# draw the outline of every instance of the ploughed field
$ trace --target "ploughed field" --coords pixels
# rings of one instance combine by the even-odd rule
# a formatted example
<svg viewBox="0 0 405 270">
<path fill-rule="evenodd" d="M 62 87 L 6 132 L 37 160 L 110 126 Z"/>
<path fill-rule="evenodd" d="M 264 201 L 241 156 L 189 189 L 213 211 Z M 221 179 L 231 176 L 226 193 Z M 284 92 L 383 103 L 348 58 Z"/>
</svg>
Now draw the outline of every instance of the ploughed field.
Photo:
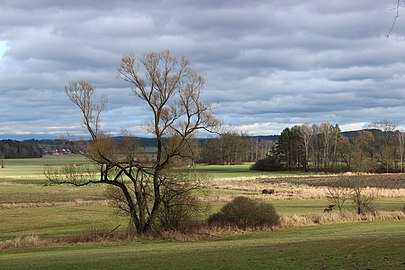
<svg viewBox="0 0 405 270">
<path fill-rule="evenodd" d="M 405 222 L 401 211 L 405 203 L 405 174 L 360 175 L 316 175 L 310 174 L 259 172 L 249 170 L 250 164 L 233 166 L 197 166 L 196 170 L 202 173 L 208 179 L 202 193 L 195 194 L 201 201 L 210 205 L 209 210 L 197 218 L 204 219 L 221 208 L 225 203 L 240 195 L 272 203 L 288 225 L 273 231 L 249 232 L 244 231 L 219 233 L 204 240 L 191 239 L 168 241 L 142 239 L 69 244 L 69 239 L 78 239 L 89 233 L 102 231 L 125 230 L 127 218 L 117 214 L 116 210 L 110 207 L 105 195 L 105 186 L 97 185 L 77 188 L 67 185 L 50 185 L 43 175 L 44 165 L 59 166 L 70 163 L 81 165 L 88 161 L 80 156 L 48 156 L 40 159 L 4 160 L 5 168 L 0 168 L 0 245 L 18 239 L 32 239 L 19 247 L 4 248 L 0 253 L 0 269 L 132 269 L 136 268 L 159 269 L 319 269 L 405 269 Z M 359 180 L 365 191 L 376 195 L 375 207 L 382 213 L 379 217 L 356 218 L 350 213 L 345 218 L 337 217 L 337 212 L 322 213 L 329 203 L 326 198 L 330 188 L 337 187 L 345 188 L 352 179 Z M 272 194 L 264 194 L 262 190 L 272 190 Z M 354 210 L 349 202 L 347 212 Z M 54 241 L 50 245 L 45 241 Z"/>
<path fill-rule="evenodd" d="M 350 187 L 349 182 L 344 180 L 354 178 L 362 179 L 362 186 L 369 187 L 373 187 L 387 189 L 405 189 L 405 174 L 368 174 L 370 175 L 365 174 L 361 175 L 351 174 L 346 174 L 340 175 L 334 175 L 324 176 L 320 175 L 316 176 L 294 177 L 275 177 L 268 179 L 263 179 L 264 182 L 270 183 L 282 183 L 301 184 L 305 184 L 309 186 L 315 186 L 338 187 Z"/>
</svg>

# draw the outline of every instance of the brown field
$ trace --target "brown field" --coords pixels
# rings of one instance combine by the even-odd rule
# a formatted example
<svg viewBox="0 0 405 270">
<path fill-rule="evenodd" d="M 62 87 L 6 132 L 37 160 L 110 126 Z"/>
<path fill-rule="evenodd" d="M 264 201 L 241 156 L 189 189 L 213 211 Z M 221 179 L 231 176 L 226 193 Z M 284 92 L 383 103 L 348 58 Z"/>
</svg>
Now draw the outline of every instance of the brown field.
<svg viewBox="0 0 405 270">
<path fill-rule="evenodd" d="M 385 174 L 383 175 L 336 175 L 314 176 L 297 176 L 291 177 L 287 176 L 277 177 L 253 177 L 220 179 L 210 181 L 209 187 L 214 189 L 239 192 L 243 192 L 243 195 L 252 197 L 262 200 L 308 199 L 320 199 L 325 198 L 328 194 L 328 188 L 331 187 L 345 188 L 349 186 L 351 180 L 356 180 L 365 188 L 365 192 L 373 194 L 378 198 L 386 198 L 405 197 L 405 175 L 401 174 Z M 235 194 L 222 194 L 219 196 L 211 196 L 213 201 L 227 201 L 233 198 Z M 263 189 L 273 189 L 275 194 L 262 194 Z"/>
<path fill-rule="evenodd" d="M 263 182 L 271 184 L 272 183 L 282 183 L 301 184 L 305 184 L 309 186 L 321 186 L 344 187 L 348 187 L 352 179 L 356 178 L 357 180 L 361 180 L 362 184 L 366 187 L 380 188 L 391 189 L 405 189 L 405 174 L 359 174 L 347 173 L 342 175 L 331 175 L 307 176 L 285 177 L 267 177 L 262 179 Z"/>
</svg>

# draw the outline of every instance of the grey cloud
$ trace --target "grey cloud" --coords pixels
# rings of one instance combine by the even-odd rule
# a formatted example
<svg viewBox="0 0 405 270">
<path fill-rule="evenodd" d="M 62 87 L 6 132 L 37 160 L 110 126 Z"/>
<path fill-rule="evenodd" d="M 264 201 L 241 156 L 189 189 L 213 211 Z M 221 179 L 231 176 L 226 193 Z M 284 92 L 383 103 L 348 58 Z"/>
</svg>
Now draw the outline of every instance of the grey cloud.
<svg viewBox="0 0 405 270">
<path fill-rule="evenodd" d="M 0 6 L 0 41 L 5 42 L 8 48 L 0 61 L 0 119 L 2 123 L 0 134 L 15 132 L 49 133 L 82 132 L 80 115 L 64 94 L 63 87 L 71 80 L 86 79 L 95 85 L 98 97 L 103 94 L 109 98 L 108 112 L 103 116 L 103 125 L 109 132 L 118 133 L 120 128 L 127 128 L 136 135 L 144 134 L 143 126 L 148 120 L 148 112 L 141 102 L 129 94 L 129 85 L 116 79 L 116 69 L 123 54 L 132 53 L 138 55 L 151 50 L 171 49 L 176 56 L 189 56 L 193 68 L 206 78 L 206 87 L 203 97 L 216 105 L 218 114 L 223 120 L 252 133 L 278 131 L 287 125 L 325 121 L 341 123 L 349 127 L 384 118 L 405 124 L 401 117 L 405 106 L 405 63 L 404 40 L 400 16 L 391 39 L 385 37 L 395 15 L 390 8 L 395 7 L 395 2 L 345 0 L 332 2 L 313 0 L 299 2 L 290 0 L 254 1 L 187 1 L 183 0 L 139 1 L 119 1 L 99 0 L 96 5 L 91 1 L 60 1 L 42 0 L 4 1 Z"/>
</svg>

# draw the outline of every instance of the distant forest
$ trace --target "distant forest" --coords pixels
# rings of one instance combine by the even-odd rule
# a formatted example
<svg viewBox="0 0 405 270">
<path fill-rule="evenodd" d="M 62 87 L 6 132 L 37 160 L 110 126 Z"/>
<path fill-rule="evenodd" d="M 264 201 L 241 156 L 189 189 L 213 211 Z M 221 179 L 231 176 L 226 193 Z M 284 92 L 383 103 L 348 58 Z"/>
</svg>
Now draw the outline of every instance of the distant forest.
<svg viewBox="0 0 405 270">
<path fill-rule="evenodd" d="M 41 158 L 43 154 L 42 149 L 36 144 L 35 144 L 28 142 L 23 142 L 12 140 L 1 140 L 0 143 L 0 159 L 26 158 Z"/>
<path fill-rule="evenodd" d="M 342 132 L 337 124 L 333 125 L 326 123 L 318 125 L 302 125 L 284 129 L 275 145 L 265 158 L 257 161 L 252 168 L 258 170 L 293 170 L 335 172 L 351 171 L 354 172 L 375 172 L 379 173 L 400 172 L 404 172 L 405 142 L 405 133 L 396 130 L 396 125 L 387 121 L 379 121 L 360 131 Z"/>
<path fill-rule="evenodd" d="M 396 125 L 386 121 L 380 121 L 362 130 L 342 132 L 337 124 L 333 125 L 328 123 L 295 126 L 284 129 L 280 135 L 264 136 L 251 136 L 233 131 L 221 134 L 213 138 L 195 138 L 193 145 L 194 159 L 196 163 L 224 165 L 229 164 L 241 164 L 245 162 L 255 162 L 251 169 L 272 171 L 279 170 L 286 171 L 291 170 L 337 172 L 345 171 L 362 172 L 404 172 L 405 142 L 405 133 L 396 130 Z M 61 154 L 84 153 L 87 141 L 71 141 L 63 139 L 56 140 L 30 140 L 21 142 L 10 140 L 0 141 L 0 159 L 15 158 L 27 158 L 40 157 L 44 154 Z M 135 137 L 144 153 L 153 154 L 156 149 L 156 140 L 152 138 Z M 126 138 L 118 136 L 110 138 L 117 143 Z"/>
</svg>

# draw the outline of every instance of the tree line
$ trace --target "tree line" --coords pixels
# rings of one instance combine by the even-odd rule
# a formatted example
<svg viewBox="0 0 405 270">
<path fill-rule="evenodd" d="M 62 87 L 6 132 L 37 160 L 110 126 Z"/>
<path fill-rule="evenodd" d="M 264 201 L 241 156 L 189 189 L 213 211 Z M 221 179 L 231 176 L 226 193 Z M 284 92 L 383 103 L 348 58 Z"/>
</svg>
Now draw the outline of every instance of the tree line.
<svg viewBox="0 0 405 270">
<path fill-rule="evenodd" d="M 405 134 L 395 129 L 397 125 L 385 120 L 372 123 L 365 129 L 359 131 L 343 133 L 338 124 L 334 125 L 327 123 L 308 125 L 309 124 L 297 125 L 283 130 L 278 141 L 269 153 L 266 158 L 257 161 L 251 168 L 261 170 L 293 170 L 316 171 L 343 171 L 366 172 L 403 172 L 403 162 L 405 147 Z"/>
<path fill-rule="evenodd" d="M 0 159 L 26 158 L 38 158 L 42 157 L 43 154 L 41 149 L 38 145 L 31 143 L 27 142 L 23 142 L 12 140 L 1 140 L 0 143 Z"/>
<path fill-rule="evenodd" d="M 204 163 L 214 165 L 230 165 L 241 164 L 245 162 L 252 162 L 266 158 L 267 154 L 274 146 L 274 140 L 276 136 L 268 137 L 262 136 L 252 137 L 242 133 L 240 134 L 234 131 L 221 133 L 217 138 L 211 138 L 199 141 L 199 154 L 197 160 L 198 163 Z"/>
</svg>

